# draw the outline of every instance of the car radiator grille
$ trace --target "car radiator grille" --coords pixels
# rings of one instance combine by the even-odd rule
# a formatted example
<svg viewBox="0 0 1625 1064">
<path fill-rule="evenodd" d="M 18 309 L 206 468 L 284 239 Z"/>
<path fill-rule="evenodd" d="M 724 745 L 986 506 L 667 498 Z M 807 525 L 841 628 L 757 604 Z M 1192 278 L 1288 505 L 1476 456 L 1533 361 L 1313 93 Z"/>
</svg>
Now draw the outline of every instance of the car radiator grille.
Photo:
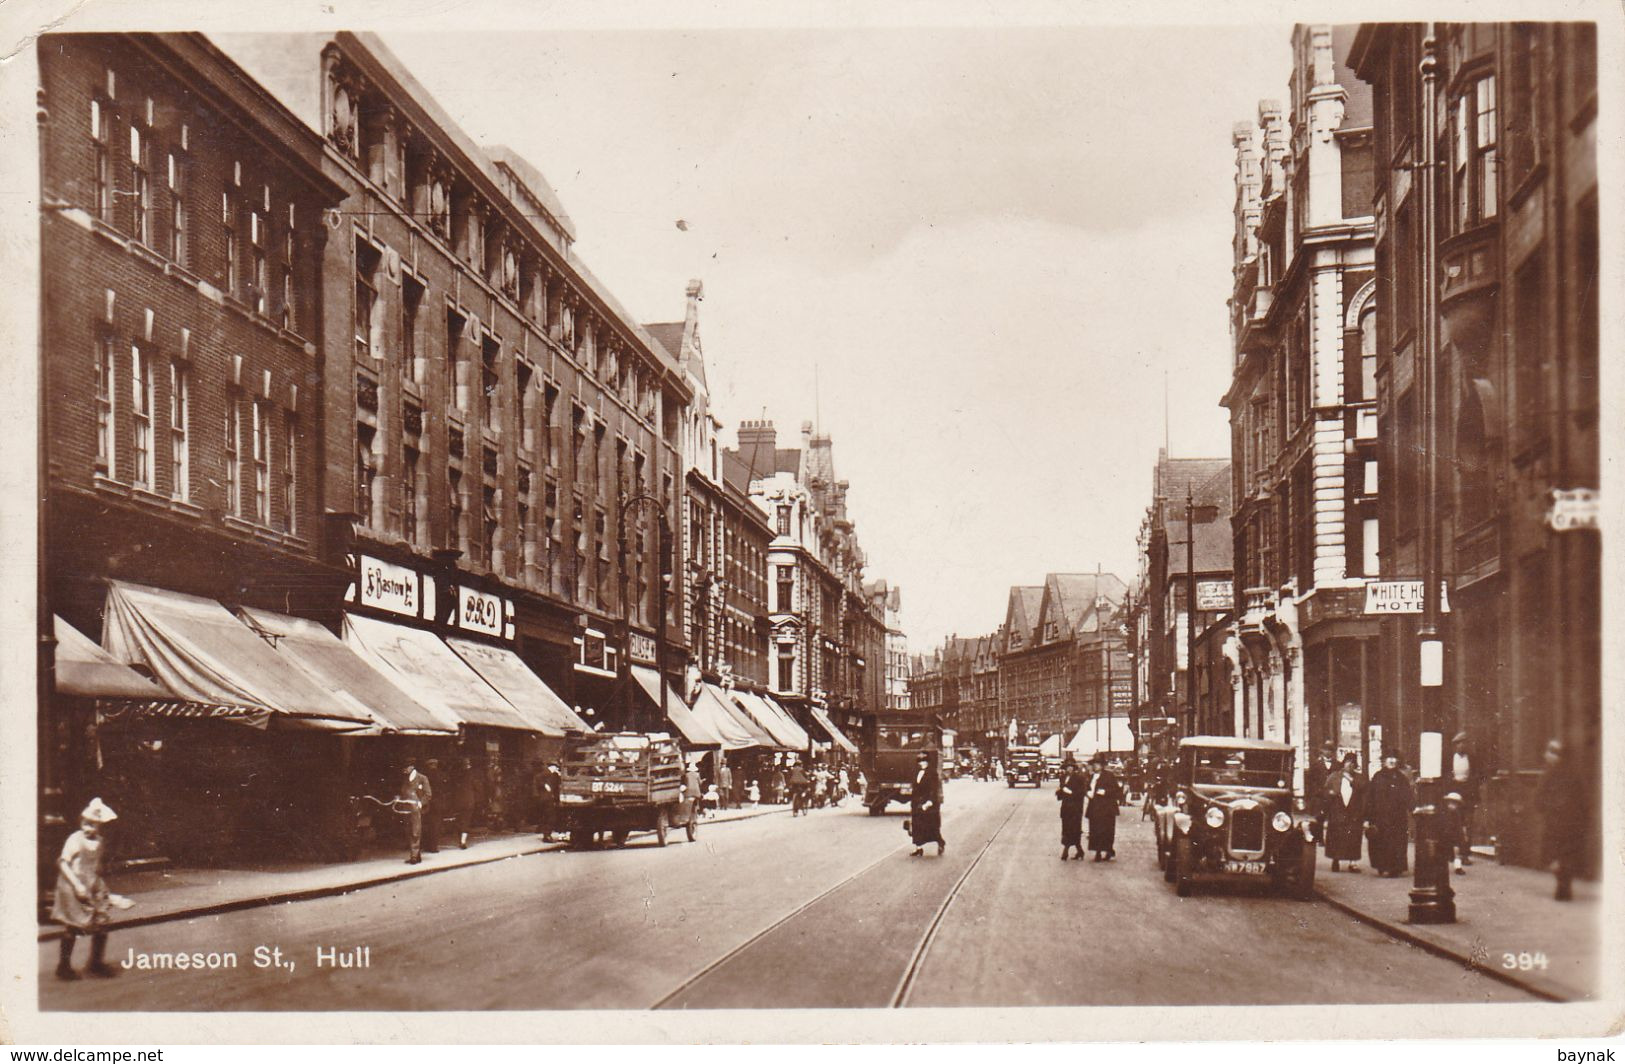
<svg viewBox="0 0 1625 1064">
<path fill-rule="evenodd" d="M 1231 850 L 1250 851 L 1262 851 L 1264 847 L 1265 818 L 1262 810 L 1255 808 L 1232 811 L 1230 838 L 1230 846 Z"/>
</svg>

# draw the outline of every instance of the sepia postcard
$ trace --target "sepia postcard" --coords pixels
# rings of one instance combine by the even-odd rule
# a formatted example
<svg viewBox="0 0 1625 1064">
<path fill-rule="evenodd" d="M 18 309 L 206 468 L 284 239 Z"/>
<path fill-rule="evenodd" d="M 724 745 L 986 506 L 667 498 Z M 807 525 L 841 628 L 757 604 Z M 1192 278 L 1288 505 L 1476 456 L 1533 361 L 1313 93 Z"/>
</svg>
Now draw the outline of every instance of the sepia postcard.
<svg viewBox="0 0 1625 1064">
<path fill-rule="evenodd" d="M 1603 552 L 1621 424 L 1618 347 L 1621 17 L 1617 6 L 1495 7 L 1096 5 L 502 5 L 39 5 L 3 13 L 10 383 L 3 781 L 4 969 L 0 1039 L 25 1043 L 830 1042 L 1592 1037 L 1618 1031 L 1619 736 L 1602 709 L 1618 700 L 1617 559 Z"/>
</svg>

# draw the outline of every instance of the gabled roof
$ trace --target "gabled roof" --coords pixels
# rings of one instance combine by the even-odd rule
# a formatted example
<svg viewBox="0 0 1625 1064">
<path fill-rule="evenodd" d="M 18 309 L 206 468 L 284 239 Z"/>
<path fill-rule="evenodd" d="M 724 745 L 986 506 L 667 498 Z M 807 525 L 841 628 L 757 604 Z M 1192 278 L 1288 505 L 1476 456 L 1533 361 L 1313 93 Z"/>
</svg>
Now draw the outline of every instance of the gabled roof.
<svg viewBox="0 0 1625 1064">
<path fill-rule="evenodd" d="M 1194 564 L 1196 573 L 1219 573 L 1232 571 L 1234 540 L 1229 518 L 1231 510 L 1232 484 L 1230 466 L 1227 461 L 1221 469 L 1191 488 L 1191 501 L 1197 509 L 1195 525 Z M 1167 569 L 1170 575 L 1187 573 L 1187 552 L 1183 544 L 1186 536 L 1185 507 L 1183 497 L 1167 499 L 1165 524 L 1169 545 Z"/>
<path fill-rule="evenodd" d="M 643 327 L 665 350 L 676 361 L 681 359 L 685 323 L 681 322 L 671 323 L 646 323 Z"/>
<path fill-rule="evenodd" d="M 1009 591 L 1005 626 L 1007 649 L 1019 635 L 1020 646 L 1024 648 L 1033 644 L 1044 594 L 1043 586 L 1012 586 Z"/>
<path fill-rule="evenodd" d="M 1101 573 L 1095 574 L 1053 573 L 1046 576 L 1039 621 L 1039 638 L 1060 640 L 1099 631 L 1102 623 L 1100 613 L 1109 614 L 1122 600 L 1127 590 L 1126 585 L 1113 574 Z M 1052 620 L 1056 625 L 1053 637 L 1049 633 Z"/>
</svg>

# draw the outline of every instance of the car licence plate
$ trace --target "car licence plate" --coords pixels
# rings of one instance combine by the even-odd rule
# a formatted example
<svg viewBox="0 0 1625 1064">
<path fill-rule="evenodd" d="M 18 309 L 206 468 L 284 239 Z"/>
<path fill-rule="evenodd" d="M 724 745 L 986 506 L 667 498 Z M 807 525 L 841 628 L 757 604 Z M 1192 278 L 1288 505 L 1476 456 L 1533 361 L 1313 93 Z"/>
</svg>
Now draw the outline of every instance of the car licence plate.
<svg viewBox="0 0 1625 1064">
<path fill-rule="evenodd" d="M 596 780 L 592 782 L 592 791 L 596 793 L 623 793 L 625 790 L 625 784 L 617 781 L 610 781 Z"/>
<path fill-rule="evenodd" d="M 1225 860 L 1222 865 L 1223 871 L 1233 873 L 1253 874 L 1260 875 L 1266 873 L 1266 864 L 1261 861 L 1245 861 Z"/>
</svg>

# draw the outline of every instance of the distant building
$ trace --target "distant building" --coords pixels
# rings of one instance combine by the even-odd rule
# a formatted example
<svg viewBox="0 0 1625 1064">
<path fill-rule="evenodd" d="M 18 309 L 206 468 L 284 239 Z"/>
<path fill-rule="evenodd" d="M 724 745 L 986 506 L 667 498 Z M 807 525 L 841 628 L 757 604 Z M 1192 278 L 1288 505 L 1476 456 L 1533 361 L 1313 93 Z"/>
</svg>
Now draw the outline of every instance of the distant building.
<svg viewBox="0 0 1625 1064">
<path fill-rule="evenodd" d="M 1114 710 L 1129 716 L 1131 683 L 1122 612 L 1127 586 L 1114 574 L 1049 573 L 1042 587 L 1011 587 L 998 655 L 998 713 L 1004 722 L 1016 720 L 1019 742 L 1067 731 L 1082 721 L 1111 715 Z"/>
<path fill-rule="evenodd" d="M 909 681 L 910 675 L 908 639 L 901 625 L 901 589 L 889 586 L 884 579 L 866 585 L 866 593 L 870 596 L 873 608 L 884 616 L 886 628 L 885 708 L 896 711 L 907 711 L 910 707 Z"/>
</svg>

